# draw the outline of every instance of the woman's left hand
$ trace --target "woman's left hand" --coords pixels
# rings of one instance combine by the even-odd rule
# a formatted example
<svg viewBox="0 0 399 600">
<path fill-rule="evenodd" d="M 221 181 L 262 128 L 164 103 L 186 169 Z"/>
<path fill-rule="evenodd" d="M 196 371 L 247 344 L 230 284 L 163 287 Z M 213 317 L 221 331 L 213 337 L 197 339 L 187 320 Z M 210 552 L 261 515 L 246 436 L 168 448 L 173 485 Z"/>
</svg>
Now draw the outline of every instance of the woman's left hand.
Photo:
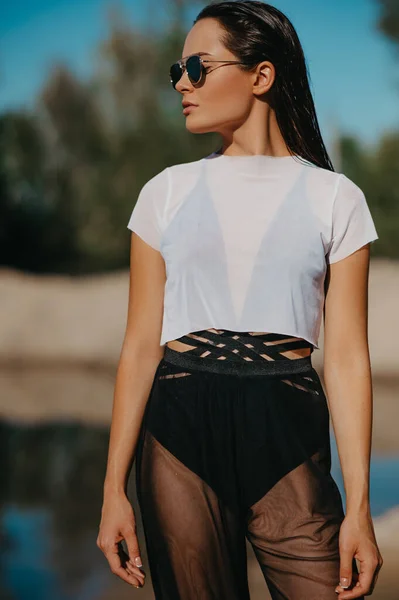
<svg viewBox="0 0 399 600">
<path fill-rule="evenodd" d="M 372 519 L 370 513 L 366 514 L 347 514 L 341 525 L 339 539 L 340 563 L 340 581 L 335 590 L 338 600 L 351 600 L 367 595 L 371 595 L 374 589 L 383 560 L 377 545 Z M 360 562 L 359 574 L 353 573 L 352 568 L 354 557 Z"/>
</svg>

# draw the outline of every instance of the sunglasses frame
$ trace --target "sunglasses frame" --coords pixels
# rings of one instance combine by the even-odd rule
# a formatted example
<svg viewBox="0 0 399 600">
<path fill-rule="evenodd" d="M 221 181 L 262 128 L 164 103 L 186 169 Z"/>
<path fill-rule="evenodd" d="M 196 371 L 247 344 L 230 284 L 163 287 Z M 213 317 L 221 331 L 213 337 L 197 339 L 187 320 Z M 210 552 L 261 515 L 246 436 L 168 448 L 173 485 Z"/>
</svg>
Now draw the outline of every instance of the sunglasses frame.
<svg viewBox="0 0 399 600">
<path fill-rule="evenodd" d="M 203 59 L 201 55 L 194 54 L 190 56 L 185 60 L 181 59 L 172 64 L 169 71 L 170 81 L 174 89 L 176 89 L 176 85 L 180 80 L 184 73 L 187 69 L 186 64 L 191 58 L 195 58 L 199 60 L 200 66 L 200 76 L 198 81 L 193 81 L 188 72 L 188 76 L 190 81 L 193 85 L 198 85 L 201 81 L 205 73 L 205 68 L 204 63 L 219 63 L 242 64 L 247 64 L 241 61 L 231 60 L 215 60 Z M 174 84 L 171 74 L 172 70 L 177 64 L 180 68 L 181 74 L 178 80 Z"/>
</svg>

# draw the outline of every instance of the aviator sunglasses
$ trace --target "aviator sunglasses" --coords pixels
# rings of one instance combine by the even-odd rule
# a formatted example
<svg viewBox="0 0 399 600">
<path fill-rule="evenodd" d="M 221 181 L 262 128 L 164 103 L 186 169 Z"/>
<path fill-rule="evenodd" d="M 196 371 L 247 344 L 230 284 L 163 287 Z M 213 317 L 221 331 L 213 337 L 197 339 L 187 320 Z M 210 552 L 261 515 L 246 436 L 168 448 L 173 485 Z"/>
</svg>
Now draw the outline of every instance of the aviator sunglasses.
<svg viewBox="0 0 399 600">
<path fill-rule="evenodd" d="M 199 54 L 189 56 L 186 60 L 179 60 L 170 67 L 170 81 L 175 90 L 176 85 L 186 69 L 190 82 L 194 85 L 198 85 L 204 76 L 205 70 L 204 63 L 223 63 L 246 64 L 242 62 L 234 60 L 213 60 L 203 59 Z"/>
</svg>

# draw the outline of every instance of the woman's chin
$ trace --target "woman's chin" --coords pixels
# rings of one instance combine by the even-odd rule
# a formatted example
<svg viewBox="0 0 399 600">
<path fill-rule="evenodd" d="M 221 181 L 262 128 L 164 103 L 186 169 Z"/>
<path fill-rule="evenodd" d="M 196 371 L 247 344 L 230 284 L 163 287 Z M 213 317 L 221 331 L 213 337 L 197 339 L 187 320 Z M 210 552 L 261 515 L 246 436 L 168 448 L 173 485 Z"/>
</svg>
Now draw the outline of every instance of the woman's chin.
<svg viewBox="0 0 399 600">
<path fill-rule="evenodd" d="M 186 118 L 186 130 L 194 134 L 199 134 L 208 133 L 212 131 L 211 125 L 207 125 L 203 123 L 201 123 L 199 119 L 196 122 L 195 118 L 190 118 L 190 114 Z"/>
</svg>

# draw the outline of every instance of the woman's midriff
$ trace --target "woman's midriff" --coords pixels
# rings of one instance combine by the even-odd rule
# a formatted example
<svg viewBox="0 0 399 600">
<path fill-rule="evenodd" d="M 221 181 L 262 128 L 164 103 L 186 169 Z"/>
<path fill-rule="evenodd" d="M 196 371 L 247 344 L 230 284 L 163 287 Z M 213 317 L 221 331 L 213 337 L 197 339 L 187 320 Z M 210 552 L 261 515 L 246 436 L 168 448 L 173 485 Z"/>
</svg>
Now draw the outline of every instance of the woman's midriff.
<svg viewBox="0 0 399 600">
<path fill-rule="evenodd" d="M 259 357 L 268 360 L 276 360 L 273 356 L 273 345 L 275 351 L 278 346 L 278 356 L 290 359 L 299 359 L 310 355 L 313 350 L 313 346 L 308 341 L 301 338 L 270 332 L 230 332 L 236 334 L 233 338 L 229 333 L 230 338 L 239 341 L 244 337 L 242 348 L 245 353 L 245 347 L 251 348 L 253 347 L 248 338 L 251 336 L 256 340 L 256 336 L 263 336 L 262 343 L 262 349 L 264 346 L 264 351 L 259 352 Z M 204 359 L 208 353 L 207 344 L 210 348 L 216 344 L 212 340 L 201 336 L 201 331 L 189 333 L 175 340 L 167 341 L 166 346 L 175 351 L 180 352 L 188 352 L 200 347 L 204 349 Z M 216 335 L 216 339 L 220 342 L 219 334 L 226 335 L 226 330 L 210 328 L 206 330 L 202 330 L 203 333 L 208 332 Z M 242 356 L 246 360 L 253 360 L 253 358 L 246 356 Z M 290 345 L 296 346 L 290 350 Z M 219 342 L 216 347 L 221 347 Z M 218 358 L 223 359 L 223 355 Z"/>
</svg>

